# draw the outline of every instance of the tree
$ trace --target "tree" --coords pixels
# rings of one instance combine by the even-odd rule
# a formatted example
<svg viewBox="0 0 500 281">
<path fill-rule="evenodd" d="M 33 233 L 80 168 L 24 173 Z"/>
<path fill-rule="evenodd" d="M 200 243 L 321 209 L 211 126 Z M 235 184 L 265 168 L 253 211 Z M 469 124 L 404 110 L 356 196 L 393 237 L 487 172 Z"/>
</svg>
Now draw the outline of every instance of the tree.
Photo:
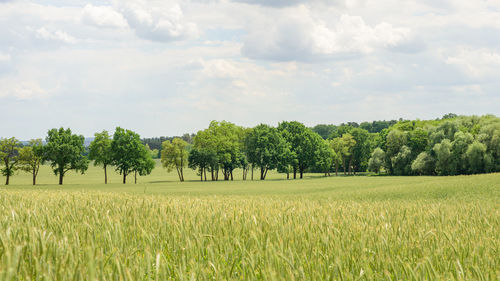
<svg viewBox="0 0 500 281">
<path fill-rule="evenodd" d="M 342 158 L 343 154 L 342 152 L 344 148 L 342 142 L 341 138 L 335 138 L 331 140 L 330 141 L 330 145 L 335 154 L 334 155 L 333 163 L 335 166 L 336 177 L 337 175 L 338 177 L 338 169 L 341 162 L 343 162 Z"/>
<path fill-rule="evenodd" d="M 177 171 L 180 181 L 184 181 L 183 168 L 187 166 L 188 154 L 186 147 L 188 144 L 187 142 L 179 138 L 175 138 L 171 141 L 167 141 L 163 142 L 162 147 L 162 153 L 161 160 L 163 167 L 167 169 L 168 172 L 171 172 L 174 168 Z"/>
<path fill-rule="evenodd" d="M 200 148 L 195 147 L 189 152 L 188 161 L 188 167 L 193 169 L 199 169 L 198 173 L 200 176 L 202 182 L 203 180 L 203 175 L 206 182 L 207 180 L 206 171 L 211 169 L 210 168 L 217 163 L 217 157 L 215 152 L 211 150 Z"/>
<path fill-rule="evenodd" d="M 83 174 L 88 168 L 88 160 L 84 155 L 85 150 L 84 143 L 84 137 L 81 135 L 72 134 L 71 129 L 65 129 L 61 127 L 60 129 L 51 129 L 48 133 L 46 140 L 46 144 L 44 147 L 44 155 L 43 159 L 51 162 L 51 166 L 55 174 L 59 176 L 59 184 L 62 185 L 64 177 L 67 171 L 74 170 Z"/>
<path fill-rule="evenodd" d="M 277 129 L 264 124 L 260 124 L 254 128 L 246 135 L 245 142 L 246 151 L 248 158 L 248 162 L 255 166 L 260 168 L 260 179 L 265 180 L 268 171 L 276 168 L 280 160 L 280 156 L 285 146 L 285 143 L 283 138 Z"/>
<path fill-rule="evenodd" d="M 389 174 L 394 174 L 393 158 L 397 156 L 400 152 L 403 146 L 406 146 L 407 142 L 407 132 L 399 130 L 392 130 L 387 133 L 385 144 L 386 159 L 386 163 L 385 167 L 389 169 Z M 402 169 L 405 170 L 407 169 Z"/>
<path fill-rule="evenodd" d="M 94 161 L 94 166 L 102 165 L 104 170 L 105 180 L 105 184 L 107 184 L 107 166 L 113 162 L 113 154 L 111 148 L 111 142 L 112 142 L 111 138 L 106 130 L 105 130 L 100 133 L 95 133 L 95 139 L 90 143 L 89 150 L 89 159 Z"/>
<path fill-rule="evenodd" d="M 356 143 L 356 142 L 351 134 L 347 133 L 340 138 L 341 150 L 340 152 L 343 165 L 344 175 L 348 172 L 347 171 L 351 174 L 352 168 L 352 164 L 353 148 L 355 147 Z"/>
<path fill-rule="evenodd" d="M 316 169 L 324 173 L 325 176 L 329 176 L 333 163 L 335 157 L 335 153 L 326 140 L 322 140 L 317 147 L 315 154 L 314 160 L 315 166 Z"/>
<path fill-rule="evenodd" d="M 17 168 L 17 165 L 19 160 L 18 153 L 20 142 L 16 138 L 12 137 L 13 138 L 4 138 L 0 139 L 0 157 L 2 161 L 3 168 L 1 169 L 2 175 L 6 177 L 5 185 L 9 185 L 10 178 L 14 173 Z"/>
<path fill-rule="evenodd" d="M 466 158 L 466 153 L 469 146 L 474 141 L 474 137 L 469 133 L 465 133 L 460 131 L 460 132 L 455 133 L 454 141 L 451 143 L 451 147 L 453 167 L 456 169 L 456 173 L 461 174 L 468 173 L 468 162 Z"/>
<path fill-rule="evenodd" d="M 404 145 L 396 155 L 391 158 L 391 162 L 393 169 L 394 174 L 397 175 L 409 175 L 411 172 L 412 153 L 410 148 L 408 146 Z"/>
<path fill-rule="evenodd" d="M 420 175 L 430 175 L 434 174 L 435 168 L 435 160 L 429 153 L 424 151 L 424 152 L 420 153 L 417 157 L 412 163 L 411 168 L 414 172 L 419 174 Z"/>
<path fill-rule="evenodd" d="M 317 147 L 322 139 L 319 135 L 306 127 L 301 123 L 294 121 L 290 122 L 283 122 L 278 125 L 278 130 L 281 134 L 286 142 L 288 143 L 291 150 L 297 156 L 296 161 L 291 161 L 297 164 L 293 168 L 294 180 L 298 171 L 300 174 L 300 178 L 303 178 L 303 174 L 307 168 L 314 166 L 314 159 L 316 147 Z"/>
<path fill-rule="evenodd" d="M 350 133 L 355 141 L 355 144 L 352 148 L 352 164 L 354 172 L 358 171 L 363 172 L 361 171 L 366 171 L 368 164 L 368 160 L 370 156 L 370 135 L 368 131 L 364 129 L 358 128 L 353 128 Z"/>
<path fill-rule="evenodd" d="M 433 149 L 436 156 L 436 170 L 439 175 L 451 175 L 455 174 L 455 170 L 452 157 L 451 150 L 452 146 L 449 139 L 445 139 L 440 143 L 436 144 Z"/>
<path fill-rule="evenodd" d="M 150 156 L 145 147 L 142 143 L 138 134 L 132 131 L 117 127 L 113 136 L 111 143 L 112 159 L 113 159 L 111 164 L 115 166 L 117 171 L 123 176 L 123 184 L 125 184 L 127 176 L 128 175 L 133 172 L 140 172 L 143 174 L 148 174 L 149 168 L 151 168 Z"/>
<path fill-rule="evenodd" d="M 469 172 L 473 174 L 484 173 L 486 170 L 487 162 L 490 160 L 486 156 L 487 146 L 477 141 L 474 141 L 468 148 L 466 152 L 466 157 L 468 162 L 469 168 Z"/>
<path fill-rule="evenodd" d="M 36 185 L 36 180 L 39 170 L 41 164 L 43 164 L 43 144 L 42 139 L 33 139 L 29 141 L 29 145 L 24 147 L 19 150 L 19 168 L 24 171 L 28 172 L 32 174 L 32 181 L 33 185 Z"/>
<path fill-rule="evenodd" d="M 137 184 L 137 173 L 141 176 L 145 176 L 150 174 L 155 167 L 155 161 L 154 161 L 150 152 L 146 147 L 147 146 L 142 146 L 141 148 L 140 157 L 137 159 L 133 169 L 134 175 L 134 183 Z"/>
<path fill-rule="evenodd" d="M 376 148 L 371 155 L 371 157 L 369 160 L 368 165 L 368 169 L 373 172 L 379 174 L 382 167 L 383 167 L 385 160 L 385 152 L 380 148 Z"/>
<path fill-rule="evenodd" d="M 295 152 L 291 151 L 290 144 L 285 142 L 279 158 L 277 169 L 278 172 L 282 173 L 286 173 L 287 177 L 287 181 L 290 177 L 290 173 L 292 173 L 294 169 L 298 164 L 297 161 L 298 161 Z"/>
</svg>

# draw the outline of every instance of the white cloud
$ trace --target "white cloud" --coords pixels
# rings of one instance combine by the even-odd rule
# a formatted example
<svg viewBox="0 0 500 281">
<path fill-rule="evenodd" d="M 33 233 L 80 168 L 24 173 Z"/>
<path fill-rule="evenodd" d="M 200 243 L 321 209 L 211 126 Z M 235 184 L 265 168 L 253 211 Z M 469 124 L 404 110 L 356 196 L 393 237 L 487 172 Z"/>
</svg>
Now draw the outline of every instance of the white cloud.
<svg viewBox="0 0 500 281">
<path fill-rule="evenodd" d="M 461 47 L 456 54 L 447 57 L 446 62 L 449 64 L 456 65 L 468 74 L 474 78 L 479 78 L 492 77 L 496 79 L 500 73 L 500 53 L 494 50 L 482 48 L 480 49 L 475 49 L 465 48 Z"/>
<path fill-rule="evenodd" d="M 4 54 L 0 52 L 0 62 L 7 62 L 11 60 L 11 56 L 8 54 Z"/>
<path fill-rule="evenodd" d="M 130 27 L 134 29 L 137 35 L 142 38 L 154 41 L 166 42 L 185 39 L 193 37 L 198 34 L 198 29 L 196 24 L 186 20 L 180 4 L 172 1 L 163 1 L 155 0 L 151 1 L 139 0 L 114 1 L 118 10 L 122 12 Z"/>
<path fill-rule="evenodd" d="M 72 36 L 65 32 L 60 30 L 52 31 L 44 27 L 41 27 L 35 31 L 36 37 L 40 39 L 47 40 L 53 40 L 58 41 L 69 44 L 73 44 L 77 43 L 78 40 Z"/>
<path fill-rule="evenodd" d="M 109 6 L 94 6 L 91 4 L 87 4 L 83 9 L 81 18 L 82 22 L 99 27 L 120 28 L 127 28 L 128 24 L 123 15 L 118 12 Z"/>
<path fill-rule="evenodd" d="M 249 34 L 246 38 L 243 53 L 252 58 L 278 60 L 310 60 L 349 56 L 361 54 L 368 54 L 380 49 L 391 49 L 407 43 L 412 40 L 411 33 L 408 28 L 393 27 L 391 24 L 383 22 L 372 27 L 366 24 L 364 20 L 358 16 L 342 15 L 335 24 L 314 16 L 308 7 L 300 6 L 301 7 L 284 9 L 279 15 L 274 15 L 273 20 L 268 19 L 262 22 L 254 23 Z"/>
<path fill-rule="evenodd" d="M 12 97 L 19 100 L 23 100 L 42 99 L 50 97 L 50 92 L 42 88 L 38 82 L 33 80 L 26 80 L 19 77 L 7 77 L 0 80 L 0 89 L 1 97 Z"/>
</svg>

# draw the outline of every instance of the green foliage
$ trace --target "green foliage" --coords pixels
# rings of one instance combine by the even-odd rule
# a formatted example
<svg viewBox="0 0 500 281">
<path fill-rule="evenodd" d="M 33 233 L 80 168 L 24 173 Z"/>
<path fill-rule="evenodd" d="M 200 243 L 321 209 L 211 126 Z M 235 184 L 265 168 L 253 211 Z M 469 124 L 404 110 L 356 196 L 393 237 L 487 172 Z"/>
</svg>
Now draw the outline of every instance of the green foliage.
<svg viewBox="0 0 500 281">
<path fill-rule="evenodd" d="M 127 176 L 133 172 L 138 173 L 141 175 L 146 175 L 150 173 L 154 167 L 154 162 L 152 159 L 150 154 L 142 143 L 138 134 L 132 131 L 117 127 L 113 136 L 111 144 L 112 158 L 113 159 L 112 164 L 123 177 L 123 182 L 125 185 Z M 136 182 L 137 178 L 135 178 Z"/>
<path fill-rule="evenodd" d="M 168 173 L 174 169 L 177 171 L 180 182 L 184 181 L 183 168 L 187 166 L 188 162 L 188 156 L 189 154 L 186 149 L 188 143 L 183 140 L 179 138 L 175 138 L 171 141 L 167 141 L 163 142 L 162 147 L 161 160 L 163 167 L 167 169 Z"/>
<path fill-rule="evenodd" d="M 376 148 L 371 155 L 371 158 L 369 159 L 368 168 L 371 171 L 379 174 L 384 165 L 385 161 L 385 152 L 380 148 Z"/>
<path fill-rule="evenodd" d="M 411 174 L 411 170 L 412 154 L 411 150 L 408 146 L 404 145 L 400 148 L 400 149 L 398 153 L 392 157 L 391 158 L 391 162 L 393 173 L 396 175 L 409 175 Z"/>
<path fill-rule="evenodd" d="M 64 176 L 69 170 L 74 170 L 83 174 L 88 168 L 88 160 L 84 155 L 85 150 L 84 143 L 84 137 L 81 135 L 72 134 L 71 129 L 65 129 L 61 127 L 60 129 L 53 129 L 49 130 L 46 140 L 46 144 L 44 147 L 44 160 L 49 161 L 54 173 L 59 176 L 59 184 L 62 185 Z"/>
<path fill-rule="evenodd" d="M 424 151 L 425 152 L 421 152 L 413 162 L 411 166 L 412 171 L 420 175 L 433 175 L 436 168 L 435 167 L 435 160 L 428 152 Z"/>
<path fill-rule="evenodd" d="M 32 174 L 33 185 L 36 185 L 36 179 L 39 172 L 40 166 L 44 162 L 43 157 L 43 144 L 42 139 L 33 139 L 29 141 L 28 145 L 24 147 L 19 149 L 19 169 L 28 172 Z"/>
<path fill-rule="evenodd" d="M 105 183 L 107 183 L 107 166 L 112 164 L 113 160 L 113 153 L 111 147 L 111 142 L 112 142 L 111 138 L 106 130 L 105 130 L 100 133 L 95 133 L 95 139 L 90 143 L 89 150 L 89 156 L 88 154 L 89 159 L 94 161 L 94 166 L 103 166 L 105 174 Z"/>
<path fill-rule="evenodd" d="M 2 175 L 6 177 L 6 181 L 5 185 L 9 185 L 9 181 L 11 176 L 13 175 L 17 168 L 19 158 L 18 153 L 20 142 L 16 138 L 12 137 L 13 138 L 4 138 L 0 139 L 0 158 L 1 162 L 0 165 L 4 165 L 1 170 Z"/>
<path fill-rule="evenodd" d="M 486 153 L 487 149 L 486 145 L 483 144 L 475 140 L 468 148 L 466 152 L 466 156 L 469 166 L 469 172 L 473 174 L 481 173 L 486 170 L 486 169 L 490 164 L 491 160 Z"/>
<path fill-rule="evenodd" d="M 453 175 L 456 171 L 452 156 L 452 151 L 451 153 L 452 146 L 450 140 L 445 139 L 440 143 L 436 144 L 433 149 L 436 156 L 436 170 L 439 175 Z"/>
<path fill-rule="evenodd" d="M 277 129 L 264 124 L 260 124 L 252 129 L 246 136 L 244 141 L 248 162 L 254 166 L 260 168 L 260 180 L 265 180 L 268 170 L 272 170 L 276 168 L 281 160 L 281 157 L 287 157 L 289 156 L 288 152 L 284 152 L 286 145 L 285 141 L 280 133 Z"/>
</svg>

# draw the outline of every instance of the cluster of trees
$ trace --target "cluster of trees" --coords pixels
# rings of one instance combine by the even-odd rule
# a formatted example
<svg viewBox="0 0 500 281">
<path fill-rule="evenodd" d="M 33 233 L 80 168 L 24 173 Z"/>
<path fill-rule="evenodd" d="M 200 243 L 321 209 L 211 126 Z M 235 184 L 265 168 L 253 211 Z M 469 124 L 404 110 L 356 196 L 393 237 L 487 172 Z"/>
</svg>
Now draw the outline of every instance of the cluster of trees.
<svg viewBox="0 0 500 281">
<path fill-rule="evenodd" d="M 358 124 L 353 122 L 340 125 L 320 125 L 310 128 L 296 121 L 279 123 L 277 127 L 261 124 L 253 128 L 245 128 L 226 121 L 212 121 L 207 129 L 199 131 L 196 135 L 186 134 L 182 137 L 145 139 L 141 141 L 138 134 L 118 127 L 112 137 L 105 131 L 96 134 L 88 149 L 87 158 L 83 136 L 75 135 L 68 129 L 51 129 L 44 144 L 41 139 L 33 140 L 23 148 L 15 138 L 0 139 L 0 158 L 2 166 L 1 172 L 6 178 L 6 184 L 17 169 L 32 173 L 34 185 L 41 164 L 47 160 L 62 184 L 65 173 L 72 170 L 83 173 L 88 169 L 89 160 L 103 167 L 107 184 L 107 168 L 113 166 L 123 177 L 123 184 L 129 174 L 134 174 L 136 183 L 138 175 L 149 175 L 155 166 L 154 156 L 159 154 L 163 167 L 170 171 L 176 170 L 180 180 L 184 182 L 184 169 L 188 167 L 196 170 L 201 180 L 218 181 L 220 175 L 222 180 L 234 180 L 234 169 L 242 169 L 244 181 L 250 172 L 253 181 L 255 169 L 260 179 L 264 180 L 271 169 L 287 175 L 287 179 L 302 178 L 305 172 L 320 172 L 326 176 L 341 171 L 346 175 L 369 171 L 394 175 L 449 175 L 500 172 L 500 118 L 490 115 L 479 117 L 448 114 L 440 119 L 423 121 L 419 120 L 377 121 Z"/>
<path fill-rule="evenodd" d="M 377 148 L 373 151 L 369 164 L 371 170 L 377 172 L 384 169 L 390 174 L 399 175 L 450 175 L 500 172 L 500 119 L 494 116 L 489 115 L 478 117 L 457 116 L 453 114 L 447 114 L 441 120 L 423 121 L 418 120 L 412 121 L 401 121 L 390 128 L 382 131 L 377 140 Z"/>
<path fill-rule="evenodd" d="M 16 170 L 26 171 L 32 174 L 34 186 L 41 164 L 49 162 L 54 173 L 59 176 L 59 184 L 63 185 L 63 180 L 66 173 L 71 170 L 83 173 L 88 169 L 89 162 L 93 159 L 94 165 L 99 165 L 103 167 L 105 176 L 105 183 L 107 183 L 107 168 L 112 165 L 123 177 L 123 183 L 126 183 L 127 175 L 134 173 L 137 182 L 137 175 L 149 175 L 156 165 L 148 149 L 142 143 L 138 134 L 118 127 L 112 137 L 105 131 L 95 134 L 95 139 L 90 143 L 88 157 L 86 155 L 83 136 L 74 134 L 68 129 L 61 128 L 49 130 L 45 143 L 40 139 L 33 139 L 24 147 L 16 138 L 0 139 L 0 158 L 3 164 L 1 171 L 6 178 L 6 185 L 8 185 L 11 177 Z"/>
<path fill-rule="evenodd" d="M 224 180 L 234 180 L 233 170 L 240 168 L 243 172 L 243 180 L 246 180 L 249 172 L 254 180 L 254 170 L 258 171 L 260 180 L 264 180 L 270 170 L 276 170 L 287 175 L 287 179 L 303 178 L 303 174 L 307 171 L 319 172 L 329 175 L 334 169 L 337 174 L 341 167 L 345 173 L 354 173 L 361 170 L 366 170 L 370 153 L 370 133 L 364 129 L 344 126 L 335 131 L 343 133 L 332 139 L 323 139 L 320 135 L 301 123 L 294 121 L 280 123 L 277 127 L 261 124 L 253 128 L 243 128 L 227 121 L 220 122 L 212 121 L 207 129 L 200 131 L 194 136 L 192 145 L 179 138 L 163 142 L 162 161 L 163 166 L 170 170 L 176 169 L 180 180 L 184 180 L 183 169 L 187 167 L 197 170 L 201 180 L 218 181 L 220 173 Z"/>
</svg>

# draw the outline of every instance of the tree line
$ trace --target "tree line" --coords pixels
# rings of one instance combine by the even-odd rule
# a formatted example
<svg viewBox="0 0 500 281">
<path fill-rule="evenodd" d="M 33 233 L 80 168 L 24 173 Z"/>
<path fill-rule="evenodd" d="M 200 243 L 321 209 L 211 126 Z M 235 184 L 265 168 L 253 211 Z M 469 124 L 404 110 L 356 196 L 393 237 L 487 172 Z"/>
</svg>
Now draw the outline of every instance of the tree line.
<svg viewBox="0 0 500 281">
<path fill-rule="evenodd" d="M 141 139 L 137 133 L 117 127 L 112 137 L 107 131 L 96 133 L 86 155 L 83 136 L 72 134 L 71 129 L 50 129 L 44 143 L 41 139 L 32 140 L 24 147 L 14 138 L 0 140 L 0 157 L 2 161 L 2 171 L 7 183 L 17 169 L 32 173 L 34 185 L 41 164 L 48 162 L 62 185 L 65 173 L 71 170 L 83 173 L 88 169 L 89 160 L 103 168 L 106 184 L 108 167 L 112 167 L 123 176 L 123 183 L 126 183 L 127 176 L 133 174 L 137 183 L 137 175 L 144 176 L 150 174 L 155 166 L 154 156 L 159 154 L 163 167 L 170 171 L 175 170 L 180 181 L 184 181 L 184 169 L 188 167 L 196 171 L 201 181 L 234 180 L 234 169 L 241 169 L 243 180 L 257 178 L 265 181 L 269 171 L 275 170 L 286 175 L 287 179 L 303 178 L 305 172 L 322 173 L 326 176 L 342 173 L 346 176 L 368 171 L 393 175 L 450 175 L 483 173 L 500 171 L 500 119 L 492 115 L 479 116 L 458 116 L 454 114 L 447 114 L 442 118 L 434 120 L 401 120 L 365 122 L 360 125 L 354 122 L 338 125 L 320 125 L 310 128 L 297 121 L 280 122 L 276 127 L 262 124 L 249 129 L 226 121 L 212 121 L 207 128 L 192 135 L 187 134 L 182 137 Z M 161 148 L 157 145 L 161 139 Z"/>
</svg>

